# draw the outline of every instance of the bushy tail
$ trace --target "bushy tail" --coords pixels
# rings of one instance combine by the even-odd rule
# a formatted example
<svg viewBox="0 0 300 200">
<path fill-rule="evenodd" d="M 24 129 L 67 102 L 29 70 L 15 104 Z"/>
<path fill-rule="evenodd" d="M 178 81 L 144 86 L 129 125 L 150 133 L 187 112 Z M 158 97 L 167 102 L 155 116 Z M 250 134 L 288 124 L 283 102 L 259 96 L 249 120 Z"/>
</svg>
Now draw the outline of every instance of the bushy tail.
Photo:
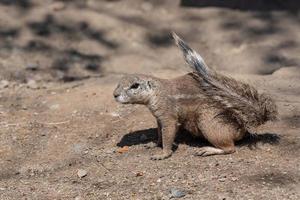
<svg viewBox="0 0 300 200">
<path fill-rule="evenodd" d="M 233 119 L 243 126 L 247 129 L 253 128 L 265 123 L 267 121 L 277 119 L 277 107 L 273 100 L 265 94 L 259 94 L 256 89 L 247 84 L 237 81 L 236 80 L 217 73 L 206 65 L 202 57 L 192 49 L 181 39 L 173 32 L 173 37 L 177 45 L 182 51 L 186 61 L 193 70 L 194 71 L 193 76 L 200 82 L 200 86 L 204 91 L 209 100 L 214 106 L 219 107 L 222 112 L 218 115 L 227 119 Z"/>
<path fill-rule="evenodd" d="M 207 77 L 207 79 L 212 72 L 212 71 L 213 70 L 209 69 L 204 60 L 199 54 L 188 46 L 176 33 L 172 32 L 172 35 L 174 39 L 177 46 L 182 50 L 184 57 L 186 61 L 192 69 L 196 72 L 200 73 L 203 77 Z"/>
</svg>

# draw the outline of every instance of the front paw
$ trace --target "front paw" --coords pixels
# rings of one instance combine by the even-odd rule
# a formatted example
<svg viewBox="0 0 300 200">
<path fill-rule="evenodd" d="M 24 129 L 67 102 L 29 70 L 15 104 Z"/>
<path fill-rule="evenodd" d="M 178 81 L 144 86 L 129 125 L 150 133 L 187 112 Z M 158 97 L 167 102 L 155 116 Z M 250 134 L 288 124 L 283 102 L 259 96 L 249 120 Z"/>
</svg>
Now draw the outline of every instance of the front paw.
<svg viewBox="0 0 300 200">
<path fill-rule="evenodd" d="M 172 151 L 168 151 L 170 152 L 164 152 L 161 154 L 155 155 L 150 157 L 152 158 L 149 159 L 154 160 L 163 160 L 167 158 L 171 157 L 172 153 Z"/>
</svg>

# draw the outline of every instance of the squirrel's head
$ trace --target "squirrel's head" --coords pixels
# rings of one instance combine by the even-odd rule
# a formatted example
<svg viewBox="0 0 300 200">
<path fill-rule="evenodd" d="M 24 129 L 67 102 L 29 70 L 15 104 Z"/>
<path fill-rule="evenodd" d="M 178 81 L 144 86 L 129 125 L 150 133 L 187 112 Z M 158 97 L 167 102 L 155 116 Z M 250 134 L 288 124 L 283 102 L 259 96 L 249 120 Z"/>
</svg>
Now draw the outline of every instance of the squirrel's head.
<svg viewBox="0 0 300 200">
<path fill-rule="evenodd" d="M 147 104 L 149 101 L 154 91 L 155 87 L 154 81 L 152 77 L 144 75 L 127 75 L 121 79 L 116 89 L 115 89 L 113 94 L 116 101 L 125 104 Z"/>
</svg>

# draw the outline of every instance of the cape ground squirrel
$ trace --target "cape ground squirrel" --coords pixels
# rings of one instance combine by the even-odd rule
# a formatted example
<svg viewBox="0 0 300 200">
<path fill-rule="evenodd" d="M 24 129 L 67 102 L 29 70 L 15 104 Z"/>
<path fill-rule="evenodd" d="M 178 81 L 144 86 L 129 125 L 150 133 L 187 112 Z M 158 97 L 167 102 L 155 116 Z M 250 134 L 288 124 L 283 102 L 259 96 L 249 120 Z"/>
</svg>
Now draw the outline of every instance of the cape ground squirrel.
<svg viewBox="0 0 300 200">
<path fill-rule="evenodd" d="M 272 99 L 264 94 L 259 94 L 257 90 L 247 84 L 238 81 L 218 73 L 212 69 L 208 68 L 201 56 L 192 49 L 181 39 L 173 32 L 173 37 L 177 45 L 182 51 L 186 61 L 194 72 L 172 79 L 162 79 L 147 75 L 135 74 L 126 76 L 122 78 L 114 92 L 114 96 L 117 101 L 124 104 L 141 104 L 146 105 L 157 120 L 158 130 L 158 137 L 157 146 L 162 145 L 163 149 L 162 153 L 151 157 L 156 160 L 170 157 L 172 153 L 172 146 L 177 132 L 180 126 L 196 136 L 201 136 L 208 140 L 214 147 L 202 147 L 196 153 L 196 155 L 203 156 L 222 154 L 227 154 L 235 152 L 234 142 L 241 139 L 246 134 L 249 129 L 259 126 L 267 121 L 276 119 L 277 115 L 277 108 Z"/>
</svg>

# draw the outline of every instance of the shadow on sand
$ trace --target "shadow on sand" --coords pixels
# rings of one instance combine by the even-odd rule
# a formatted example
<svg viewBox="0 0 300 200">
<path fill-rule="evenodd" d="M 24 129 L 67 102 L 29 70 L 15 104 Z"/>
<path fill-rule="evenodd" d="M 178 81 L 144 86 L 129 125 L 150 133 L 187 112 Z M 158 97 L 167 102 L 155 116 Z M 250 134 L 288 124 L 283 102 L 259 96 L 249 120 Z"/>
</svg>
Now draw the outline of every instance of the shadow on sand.
<svg viewBox="0 0 300 200">
<path fill-rule="evenodd" d="M 233 9 L 245 10 L 258 11 L 262 11 L 283 10 L 299 10 L 300 8 L 300 2 L 296 0 L 258 0 L 254 1 L 242 0 L 221 0 L 223 1 L 217 0 L 200 0 L 202 1 L 194 0 L 181 0 L 181 6 L 194 7 L 219 7 Z"/>
<path fill-rule="evenodd" d="M 126 134 L 123 137 L 117 145 L 117 146 L 121 147 L 126 146 L 130 146 L 149 143 L 150 142 L 156 142 L 157 138 L 157 129 L 155 128 L 152 128 L 148 129 L 140 130 Z M 246 146 L 250 148 L 251 149 L 255 149 L 257 145 L 257 144 L 261 143 L 262 144 L 269 144 L 274 145 L 279 144 L 281 138 L 278 134 L 274 133 L 266 133 L 258 134 L 248 133 L 244 138 L 236 143 L 237 146 Z M 209 142 L 202 138 L 192 136 L 192 134 L 184 130 L 182 130 L 177 136 L 175 142 L 176 144 L 174 148 L 176 151 L 177 147 L 177 144 L 185 144 L 194 147 L 201 147 L 205 146 L 210 145 Z"/>
</svg>

